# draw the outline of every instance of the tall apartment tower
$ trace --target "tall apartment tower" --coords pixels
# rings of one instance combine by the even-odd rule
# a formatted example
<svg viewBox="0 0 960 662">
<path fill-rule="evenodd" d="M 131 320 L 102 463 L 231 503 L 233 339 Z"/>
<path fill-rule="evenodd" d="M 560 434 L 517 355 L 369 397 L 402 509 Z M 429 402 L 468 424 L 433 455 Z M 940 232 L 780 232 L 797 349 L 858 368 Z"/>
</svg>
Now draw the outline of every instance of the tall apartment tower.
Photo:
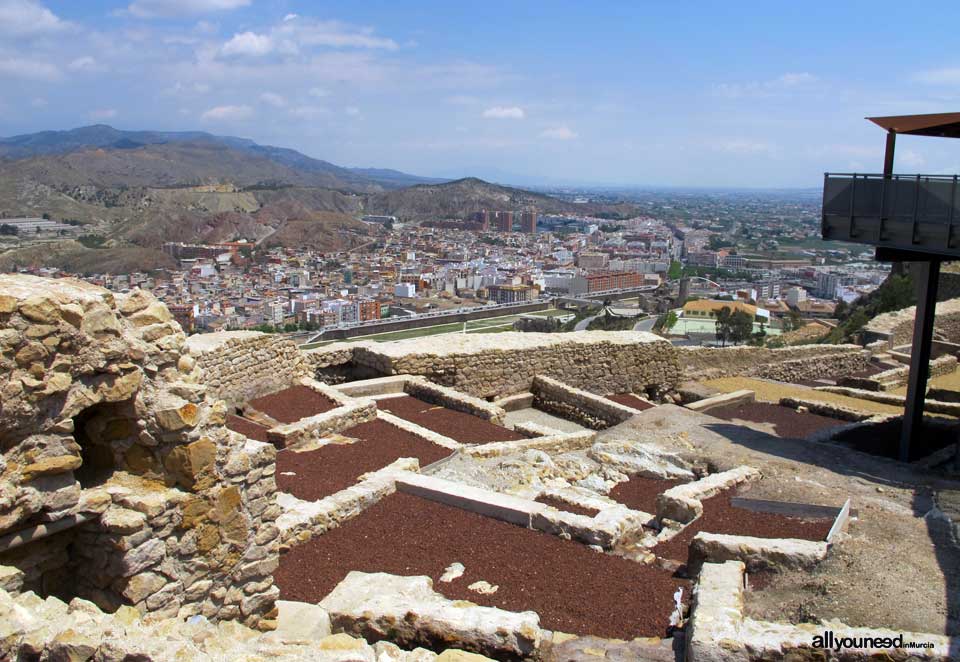
<svg viewBox="0 0 960 662">
<path fill-rule="evenodd" d="M 529 233 L 533 234 L 537 232 L 537 221 L 538 217 L 536 211 L 524 211 L 521 215 L 521 231 L 525 233 Z"/>
<path fill-rule="evenodd" d="M 498 230 L 502 232 L 509 232 L 513 231 L 514 215 L 513 211 L 502 211 L 496 212 L 497 218 Z"/>
<path fill-rule="evenodd" d="M 481 210 L 476 213 L 476 219 L 481 225 L 482 231 L 487 231 L 490 227 L 490 212 L 487 210 Z"/>
</svg>

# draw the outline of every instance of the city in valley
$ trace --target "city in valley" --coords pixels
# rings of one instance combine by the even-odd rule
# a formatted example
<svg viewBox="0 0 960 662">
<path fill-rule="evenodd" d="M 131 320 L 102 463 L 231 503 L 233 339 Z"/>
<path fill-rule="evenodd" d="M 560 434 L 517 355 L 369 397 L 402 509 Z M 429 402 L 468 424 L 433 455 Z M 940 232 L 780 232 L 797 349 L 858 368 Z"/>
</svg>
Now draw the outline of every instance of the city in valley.
<svg viewBox="0 0 960 662">
<path fill-rule="evenodd" d="M 734 4 L 516 2 L 314 3 L 303 0 L 0 0 L 0 306 L 0 662 L 165 662 L 241 660 L 332 662 L 944 662 L 960 659 L 960 177 L 957 168 L 955 7 L 908 16 L 898 6 Z"/>
</svg>

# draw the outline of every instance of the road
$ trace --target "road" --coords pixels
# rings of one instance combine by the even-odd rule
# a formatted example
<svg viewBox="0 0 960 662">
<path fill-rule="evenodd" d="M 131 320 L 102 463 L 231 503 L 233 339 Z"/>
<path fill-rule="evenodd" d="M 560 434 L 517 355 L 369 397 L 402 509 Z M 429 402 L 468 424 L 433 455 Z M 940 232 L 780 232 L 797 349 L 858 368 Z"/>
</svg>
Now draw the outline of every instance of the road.
<svg viewBox="0 0 960 662">
<path fill-rule="evenodd" d="M 636 323 L 633 329 L 635 331 L 639 331 L 652 332 L 652 331 L 657 319 L 655 316 L 653 316 L 646 319 L 640 321 Z"/>
<path fill-rule="evenodd" d="M 574 328 L 574 331 L 582 331 L 586 330 L 590 323 L 600 315 L 596 315 L 585 318 L 577 323 Z"/>
</svg>

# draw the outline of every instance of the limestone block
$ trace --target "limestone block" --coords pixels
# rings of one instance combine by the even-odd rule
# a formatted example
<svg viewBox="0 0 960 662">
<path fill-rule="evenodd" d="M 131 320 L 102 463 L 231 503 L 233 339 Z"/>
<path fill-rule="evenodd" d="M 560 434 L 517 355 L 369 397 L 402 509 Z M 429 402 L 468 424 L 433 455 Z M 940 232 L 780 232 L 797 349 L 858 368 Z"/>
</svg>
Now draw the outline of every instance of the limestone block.
<svg viewBox="0 0 960 662">
<path fill-rule="evenodd" d="M 321 606 L 308 603 L 278 600 L 276 604 L 278 611 L 276 635 L 286 642 L 308 642 L 320 640 L 331 634 L 331 626 L 329 614 Z"/>
<path fill-rule="evenodd" d="M 603 465 L 617 469 L 626 474 L 658 479 L 693 478 L 694 474 L 689 468 L 689 464 L 676 453 L 665 451 L 653 444 L 625 442 L 602 442 L 594 444 L 587 452 L 588 457 Z"/>
<path fill-rule="evenodd" d="M 538 654 L 542 637 L 538 616 L 533 612 L 511 612 L 447 599 L 433 590 L 432 579 L 422 576 L 400 577 L 382 573 L 365 573 L 353 571 L 319 604 L 330 614 L 333 630 L 368 637 L 387 638 L 404 647 L 435 644 L 442 641 L 447 646 L 499 657 L 533 658 Z"/>
<path fill-rule="evenodd" d="M 829 547 L 825 541 L 814 541 L 799 539 L 772 539 L 698 532 L 690 546 L 690 566 L 693 571 L 705 562 L 718 563 L 732 560 L 741 561 L 752 571 L 772 568 L 805 569 L 811 568 L 826 557 Z"/>
</svg>

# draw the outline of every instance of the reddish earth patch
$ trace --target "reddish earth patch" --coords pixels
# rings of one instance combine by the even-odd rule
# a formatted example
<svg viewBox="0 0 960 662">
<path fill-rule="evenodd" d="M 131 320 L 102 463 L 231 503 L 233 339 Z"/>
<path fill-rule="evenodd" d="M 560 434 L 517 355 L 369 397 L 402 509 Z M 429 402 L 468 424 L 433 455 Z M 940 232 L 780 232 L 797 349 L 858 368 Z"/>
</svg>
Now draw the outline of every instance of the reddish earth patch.
<svg viewBox="0 0 960 662">
<path fill-rule="evenodd" d="M 902 417 L 882 423 L 863 426 L 840 432 L 834 436 L 834 440 L 850 446 L 856 450 L 867 453 L 899 460 L 899 447 L 902 424 Z M 914 434 L 910 445 L 909 461 L 915 461 L 957 442 L 957 428 L 946 429 L 924 423 L 919 431 Z"/>
<path fill-rule="evenodd" d="M 677 485 L 682 484 L 689 481 L 677 479 L 673 480 L 648 478 L 633 476 L 628 481 L 620 483 L 613 488 L 608 495 L 612 499 L 632 509 L 655 515 L 656 511 L 656 501 L 659 494 Z"/>
<path fill-rule="evenodd" d="M 824 540 L 833 523 L 833 519 L 806 519 L 767 513 L 760 513 L 732 506 L 730 501 L 733 491 L 726 491 L 703 501 L 703 515 L 692 523 L 688 525 L 675 537 L 654 547 L 653 552 L 659 557 L 687 563 L 689 554 L 689 546 L 696 534 L 701 531 L 718 534 L 739 535 L 764 538 L 795 538 L 819 541 Z"/>
<path fill-rule="evenodd" d="M 624 393 L 620 394 L 613 394 L 605 396 L 607 399 L 617 403 L 634 409 L 638 411 L 643 411 L 654 407 L 654 405 L 645 401 L 631 393 Z"/>
<path fill-rule="evenodd" d="M 324 597 L 352 570 L 433 577 L 435 589 L 447 597 L 513 611 L 534 610 L 540 615 L 542 627 L 575 634 L 628 639 L 643 636 L 666 636 L 676 588 L 683 585 L 687 595 L 689 583 L 672 577 L 669 571 L 593 551 L 584 545 L 402 493 L 396 493 L 379 502 L 354 519 L 281 555 L 280 566 L 274 575 L 282 599 L 315 603 Z M 440 576 L 452 562 L 461 562 L 466 568 L 464 575 L 450 584 L 438 581 Z M 496 594 L 482 595 L 469 590 L 467 586 L 481 579 L 500 587 Z"/>
<path fill-rule="evenodd" d="M 250 406 L 281 423 L 292 423 L 311 416 L 336 408 L 338 404 L 328 397 L 308 387 L 300 385 L 295 385 L 269 395 L 254 399 L 248 402 Z"/>
<path fill-rule="evenodd" d="M 594 517 L 600 512 L 598 509 L 590 508 L 569 503 L 558 498 L 550 496 L 542 496 L 535 498 L 535 501 L 555 508 L 559 510 L 589 517 Z"/>
<path fill-rule="evenodd" d="M 489 422 L 473 415 L 439 406 L 408 395 L 386 398 L 377 401 L 378 407 L 399 417 L 462 443 L 472 443 L 481 444 L 493 442 L 520 440 L 526 438 L 512 430 Z"/>
<path fill-rule="evenodd" d="M 308 501 L 318 500 L 355 484 L 358 477 L 365 473 L 381 469 L 401 457 L 418 457 L 421 467 L 449 456 L 450 450 L 414 435 L 384 421 L 374 420 L 346 430 L 341 434 L 360 440 L 352 444 L 330 444 L 313 451 L 299 452 L 284 450 L 277 454 L 276 469 L 276 480 L 278 489 Z M 294 476 L 285 476 L 284 472 L 294 472 Z"/>
<path fill-rule="evenodd" d="M 739 420 L 771 424 L 777 437 L 803 439 L 816 432 L 823 429 L 845 425 L 845 421 L 810 413 L 802 413 L 788 407 L 770 403 L 756 402 L 738 405 L 731 405 L 710 409 L 707 413 L 712 416 L 730 421 Z"/>
<path fill-rule="evenodd" d="M 251 439 L 263 442 L 268 442 L 267 435 L 268 428 L 264 426 L 239 416 L 229 413 L 226 417 L 225 424 L 228 429 L 242 434 Z"/>
</svg>

